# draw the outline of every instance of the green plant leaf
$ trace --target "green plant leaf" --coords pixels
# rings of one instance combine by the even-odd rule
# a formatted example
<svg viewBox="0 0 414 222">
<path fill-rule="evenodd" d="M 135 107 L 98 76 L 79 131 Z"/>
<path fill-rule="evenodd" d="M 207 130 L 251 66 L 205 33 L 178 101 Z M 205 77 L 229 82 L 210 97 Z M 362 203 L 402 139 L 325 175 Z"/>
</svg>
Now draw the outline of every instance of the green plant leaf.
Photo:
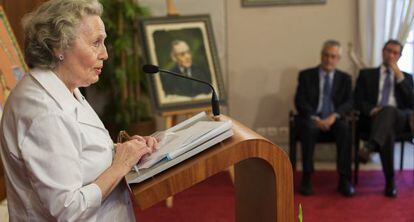
<svg viewBox="0 0 414 222">
<path fill-rule="evenodd" d="M 103 6 L 104 10 L 102 18 L 105 24 L 107 34 L 106 45 L 109 58 L 104 64 L 103 72 L 97 85 L 98 89 L 105 92 L 108 96 L 108 103 L 104 110 L 103 121 L 113 123 L 119 128 L 124 128 L 130 123 L 137 122 L 150 119 L 148 92 L 148 83 L 147 79 L 139 69 L 143 59 L 142 50 L 141 48 L 137 28 L 140 17 L 150 15 L 150 10 L 138 4 L 136 0 L 100 0 Z M 119 25 L 122 20 L 122 26 Z M 123 30 L 119 30 L 121 26 Z"/>
</svg>

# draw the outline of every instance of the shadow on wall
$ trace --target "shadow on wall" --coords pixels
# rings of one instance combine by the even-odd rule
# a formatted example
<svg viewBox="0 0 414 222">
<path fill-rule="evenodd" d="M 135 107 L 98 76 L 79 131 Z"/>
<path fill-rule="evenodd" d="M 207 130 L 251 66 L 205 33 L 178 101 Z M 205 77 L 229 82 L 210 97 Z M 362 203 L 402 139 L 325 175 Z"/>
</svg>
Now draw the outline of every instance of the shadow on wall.
<svg viewBox="0 0 414 222">
<path fill-rule="evenodd" d="M 285 69 L 279 76 L 279 80 L 275 83 L 275 91 L 274 93 L 262 96 L 258 105 L 258 112 L 253 125 L 253 129 L 266 138 L 277 144 L 288 144 L 288 121 L 289 111 L 294 109 L 294 96 L 297 85 L 297 78 L 299 70 L 293 67 Z"/>
</svg>

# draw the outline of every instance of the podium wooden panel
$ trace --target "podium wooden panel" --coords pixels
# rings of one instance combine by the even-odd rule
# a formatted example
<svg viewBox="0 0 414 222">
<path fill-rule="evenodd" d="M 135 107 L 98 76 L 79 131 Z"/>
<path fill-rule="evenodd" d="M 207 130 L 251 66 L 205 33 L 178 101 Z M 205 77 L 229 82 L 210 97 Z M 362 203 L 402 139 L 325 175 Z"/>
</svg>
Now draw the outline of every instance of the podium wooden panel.
<svg viewBox="0 0 414 222">
<path fill-rule="evenodd" d="M 261 136 L 236 121 L 233 120 L 234 128 L 234 136 L 215 146 L 150 179 L 138 184 L 131 184 L 131 188 L 135 197 L 136 205 L 144 210 L 163 200 L 188 188 L 202 181 L 215 174 L 227 169 L 230 166 L 235 165 L 236 221 L 240 222 L 249 221 L 274 221 L 285 222 L 294 221 L 293 180 L 293 174 L 290 162 L 284 151 Z M 220 118 L 230 119 L 224 116 Z"/>
</svg>

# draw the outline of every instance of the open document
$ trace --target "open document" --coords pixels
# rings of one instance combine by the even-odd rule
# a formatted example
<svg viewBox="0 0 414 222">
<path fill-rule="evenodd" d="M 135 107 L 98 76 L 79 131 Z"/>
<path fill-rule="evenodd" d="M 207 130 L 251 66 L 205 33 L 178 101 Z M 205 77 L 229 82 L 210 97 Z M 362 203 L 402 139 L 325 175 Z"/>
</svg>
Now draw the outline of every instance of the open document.
<svg viewBox="0 0 414 222">
<path fill-rule="evenodd" d="M 138 183 L 170 167 L 175 165 L 184 160 L 216 144 L 233 135 L 232 130 L 232 123 L 230 120 L 224 121 L 214 121 L 210 120 L 205 112 L 202 112 L 167 130 L 154 133 L 153 136 L 159 140 L 159 145 L 157 151 L 148 156 L 144 157 L 130 174 L 127 175 L 127 179 L 129 183 Z"/>
</svg>

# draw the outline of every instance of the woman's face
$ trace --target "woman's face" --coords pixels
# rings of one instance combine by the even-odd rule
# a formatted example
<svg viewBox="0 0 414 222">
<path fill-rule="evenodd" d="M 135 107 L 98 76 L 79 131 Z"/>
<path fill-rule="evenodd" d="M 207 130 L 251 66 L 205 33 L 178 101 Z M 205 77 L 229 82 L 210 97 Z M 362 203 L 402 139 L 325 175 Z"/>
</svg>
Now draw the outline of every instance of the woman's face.
<svg viewBox="0 0 414 222">
<path fill-rule="evenodd" d="M 59 76 L 69 89 L 71 91 L 79 87 L 86 87 L 98 81 L 103 67 L 103 61 L 107 59 L 108 55 L 104 43 L 106 36 L 105 27 L 100 17 L 95 15 L 93 16 L 85 16 L 79 25 L 76 29 L 76 38 L 70 47 L 63 52 L 64 59 L 60 62 L 56 70 Z"/>
</svg>

